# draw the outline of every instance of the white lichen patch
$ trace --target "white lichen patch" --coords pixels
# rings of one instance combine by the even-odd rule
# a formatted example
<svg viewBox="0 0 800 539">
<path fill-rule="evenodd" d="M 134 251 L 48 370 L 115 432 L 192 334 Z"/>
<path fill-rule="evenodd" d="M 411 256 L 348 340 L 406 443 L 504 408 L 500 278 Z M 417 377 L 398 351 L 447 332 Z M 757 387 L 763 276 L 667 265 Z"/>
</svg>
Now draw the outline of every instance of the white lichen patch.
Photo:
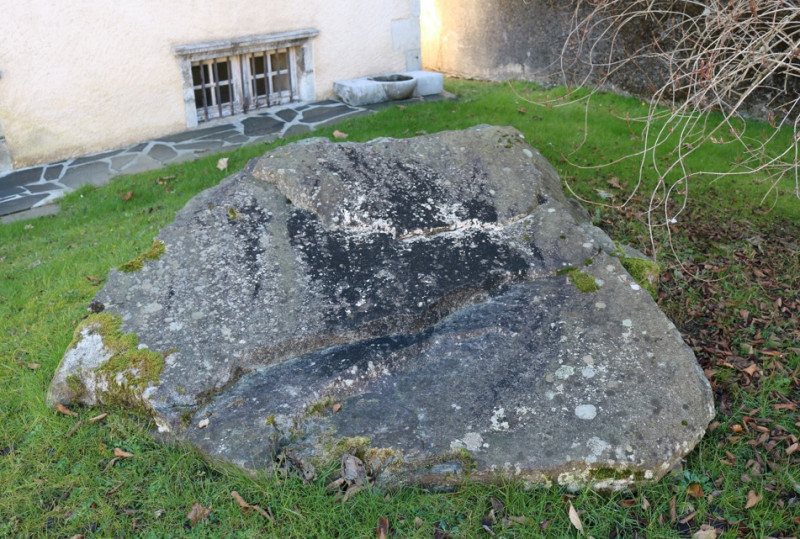
<svg viewBox="0 0 800 539">
<path fill-rule="evenodd" d="M 506 419 L 505 410 L 502 406 L 494 410 L 492 415 L 490 419 L 491 425 L 491 429 L 495 431 L 509 430 L 510 425 Z"/>
<path fill-rule="evenodd" d="M 533 409 L 526 406 L 519 406 L 515 408 L 515 413 L 521 418 L 522 418 L 530 414 L 533 414 L 534 410 Z"/>
<path fill-rule="evenodd" d="M 98 396 L 103 392 L 108 390 L 108 381 L 102 376 L 96 374 L 97 368 L 105 364 L 114 354 L 106 347 L 100 334 L 96 333 L 97 326 L 89 325 L 81 329 L 79 338 L 73 347 L 66 352 L 52 382 L 48 397 L 49 402 L 69 402 L 78 395 L 73 395 L 67 380 L 68 373 L 79 373 L 83 391 L 79 401 L 88 405 L 95 405 L 99 403 Z"/>
<path fill-rule="evenodd" d="M 460 439 L 453 440 L 450 444 L 451 450 L 462 450 L 464 449 L 471 452 L 479 451 L 484 444 L 484 440 L 480 434 L 475 432 L 468 432 Z"/>
<path fill-rule="evenodd" d="M 595 406 L 590 404 L 583 404 L 575 407 L 574 412 L 577 417 L 581 419 L 588 420 L 594 419 L 597 415 L 597 411 Z"/>
<path fill-rule="evenodd" d="M 595 305 L 596 308 L 601 310 L 606 308 L 607 305 L 603 302 L 596 302 Z"/>
<path fill-rule="evenodd" d="M 153 302 L 143 307 L 145 308 L 141 309 L 144 313 L 151 314 L 160 311 L 163 307 L 160 303 L 156 302 Z"/>
<path fill-rule="evenodd" d="M 597 437 L 591 437 L 586 443 L 587 446 L 590 452 L 589 456 L 587 456 L 586 460 L 588 463 L 592 463 L 596 462 L 601 457 L 602 453 L 611 447 L 608 443 L 601 439 Z"/>
<path fill-rule="evenodd" d="M 629 319 L 625 319 L 622 321 L 622 325 L 627 328 L 633 327 L 632 326 L 632 321 Z"/>
<path fill-rule="evenodd" d="M 592 378 L 596 375 L 596 371 L 592 368 L 590 367 L 586 367 L 580 370 L 583 377 L 588 379 Z"/>
<path fill-rule="evenodd" d="M 555 377 L 559 379 L 564 380 L 568 378 L 574 374 L 574 367 L 567 365 L 563 365 L 557 369 L 555 373 Z"/>
</svg>

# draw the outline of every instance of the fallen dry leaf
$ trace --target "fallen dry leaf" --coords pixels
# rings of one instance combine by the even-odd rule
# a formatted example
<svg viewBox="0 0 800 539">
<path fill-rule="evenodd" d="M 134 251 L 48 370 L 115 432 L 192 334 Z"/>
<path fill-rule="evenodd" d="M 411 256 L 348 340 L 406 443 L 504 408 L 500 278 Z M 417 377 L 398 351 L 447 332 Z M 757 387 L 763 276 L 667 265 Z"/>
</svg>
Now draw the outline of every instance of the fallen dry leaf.
<svg viewBox="0 0 800 539">
<path fill-rule="evenodd" d="M 129 458 L 134 456 L 134 454 L 125 451 L 119 448 L 114 448 L 114 454 L 116 457 L 125 458 Z"/>
<path fill-rule="evenodd" d="M 800 449 L 800 444 L 796 442 L 796 443 L 791 444 L 790 446 L 786 448 L 786 453 L 787 455 L 791 455 L 796 452 Z"/>
<path fill-rule="evenodd" d="M 41 364 L 39 363 L 27 363 L 26 366 L 28 369 L 33 370 L 38 370 L 41 366 Z"/>
<path fill-rule="evenodd" d="M 376 539 L 388 539 L 389 533 L 389 526 L 388 519 L 384 517 L 380 517 L 378 522 L 378 526 L 376 530 Z"/>
<path fill-rule="evenodd" d="M 572 525 L 583 535 L 583 528 L 582 523 L 578 514 L 570 500 L 568 511 L 569 519 Z"/>
<path fill-rule="evenodd" d="M 334 130 L 333 135 L 334 138 L 339 139 L 346 139 L 349 135 L 338 130 Z"/>
<path fill-rule="evenodd" d="M 617 189 L 621 189 L 621 186 L 619 182 L 620 181 L 618 177 L 613 176 L 607 180 L 608 185 Z"/>
<path fill-rule="evenodd" d="M 174 175 L 167 175 L 169 176 L 164 176 L 156 178 L 156 183 L 160 185 L 165 185 L 168 181 L 173 180 L 178 176 Z"/>
<path fill-rule="evenodd" d="M 346 489 L 344 496 L 342 496 L 340 500 L 342 504 L 346 502 L 351 498 L 366 488 L 362 485 L 351 485 Z"/>
<path fill-rule="evenodd" d="M 342 408 L 342 407 L 341 403 L 335 403 L 332 408 L 332 410 L 334 414 L 339 412 Z"/>
<path fill-rule="evenodd" d="M 629 508 L 635 505 L 636 504 L 636 500 L 632 498 L 630 499 L 624 499 L 619 501 L 618 504 L 623 507 Z"/>
<path fill-rule="evenodd" d="M 80 415 L 79 414 L 70 410 L 60 403 L 55 403 L 55 406 L 58 412 L 62 414 L 74 417 L 78 417 Z"/>
<path fill-rule="evenodd" d="M 650 504 L 646 497 L 643 494 L 642 496 L 642 508 L 643 510 L 647 510 L 650 506 Z"/>
<path fill-rule="evenodd" d="M 669 502 L 670 522 L 674 524 L 675 523 L 677 519 L 676 504 L 676 499 L 674 496 Z"/>
<path fill-rule="evenodd" d="M 129 191 L 127 192 L 123 192 L 122 195 L 122 199 L 125 201 L 129 201 L 133 198 L 134 194 L 134 192 L 133 191 Z"/>
<path fill-rule="evenodd" d="M 229 158 L 220 158 L 217 163 L 216 167 L 220 170 L 226 170 L 228 166 L 228 162 Z"/>
<path fill-rule="evenodd" d="M 237 491 L 231 491 L 231 497 L 235 499 L 240 508 L 244 511 L 255 511 L 274 524 L 274 520 L 271 514 L 266 510 L 257 505 L 252 505 L 246 502 Z"/>
<path fill-rule="evenodd" d="M 758 366 L 754 363 L 752 364 L 746 368 L 742 369 L 742 372 L 744 372 L 751 376 L 752 376 L 757 372 L 758 368 Z"/>
<path fill-rule="evenodd" d="M 357 457 L 353 455 L 345 453 L 341 457 L 340 475 L 346 482 L 350 486 L 354 485 L 359 486 L 363 486 L 366 482 L 366 469 L 364 463 Z"/>
<path fill-rule="evenodd" d="M 191 509 L 186 518 L 190 520 L 193 527 L 199 522 L 207 519 L 211 511 L 211 507 L 205 508 L 199 503 L 194 502 Z"/>
<path fill-rule="evenodd" d="M 749 509 L 753 507 L 758 504 L 762 500 L 762 496 L 758 494 L 753 490 L 750 490 L 747 495 L 747 499 L 745 509 Z"/>
<path fill-rule="evenodd" d="M 524 115 L 527 111 L 528 110 L 524 107 L 520 107 L 522 108 L 518 108 L 517 111 L 519 114 L 523 114 Z"/>
<path fill-rule="evenodd" d="M 692 535 L 692 539 L 716 539 L 717 535 L 716 529 L 712 526 L 711 526 L 705 524 L 700 527 L 700 529 Z"/>
<path fill-rule="evenodd" d="M 109 416 L 109 413 L 105 412 L 88 420 L 90 423 L 94 423 L 102 420 Z"/>
<path fill-rule="evenodd" d="M 785 410 L 796 411 L 797 409 L 797 405 L 793 403 L 787 403 L 783 404 L 777 404 L 773 405 L 773 409 L 776 410 Z"/>
<path fill-rule="evenodd" d="M 701 498 L 705 495 L 701 485 L 696 482 L 691 482 L 686 489 L 686 493 L 690 496 L 696 498 Z"/>
</svg>

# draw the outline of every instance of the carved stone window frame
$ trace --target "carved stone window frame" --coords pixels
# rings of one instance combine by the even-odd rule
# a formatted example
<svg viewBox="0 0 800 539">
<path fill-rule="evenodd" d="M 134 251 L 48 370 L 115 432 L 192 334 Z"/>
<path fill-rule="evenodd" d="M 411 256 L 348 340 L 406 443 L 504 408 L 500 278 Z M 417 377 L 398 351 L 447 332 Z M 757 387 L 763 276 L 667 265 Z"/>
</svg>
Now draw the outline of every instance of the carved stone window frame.
<svg viewBox="0 0 800 539">
<path fill-rule="evenodd" d="M 178 57 L 183 85 L 183 94 L 187 127 L 197 126 L 201 119 L 195 99 L 195 86 L 192 75 L 192 63 L 207 60 L 232 58 L 237 59 L 250 54 L 262 53 L 282 49 L 292 50 L 293 67 L 293 97 L 300 101 L 309 101 L 315 99 L 314 67 L 312 39 L 319 34 L 319 30 L 311 28 L 277 33 L 253 35 L 222 40 L 172 46 L 172 51 Z M 245 82 L 239 78 L 240 71 L 233 70 L 234 84 L 241 91 Z"/>
</svg>

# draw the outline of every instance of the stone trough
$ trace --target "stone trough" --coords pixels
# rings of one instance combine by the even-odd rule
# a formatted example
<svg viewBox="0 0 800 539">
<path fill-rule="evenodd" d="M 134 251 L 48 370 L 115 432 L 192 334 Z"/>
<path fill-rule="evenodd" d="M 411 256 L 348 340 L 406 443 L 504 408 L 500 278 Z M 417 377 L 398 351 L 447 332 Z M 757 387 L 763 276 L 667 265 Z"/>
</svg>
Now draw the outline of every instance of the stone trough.
<svg viewBox="0 0 800 539">
<path fill-rule="evenodd" d="M 654 266 L 620 246 L 593 225 L 581 207 L 564 196 L 555 170 L 513 128 L 485 127 L 400 140 L 382 139 L 362 144 L 310 140 L 278 148 L 191 200 L 140 258 L 112 272 L 92 306 L 96 312 L 78 327 L 49 390 L 49 403 L 126 404 L 152 415 L 164 435 L 196 446 L 208 454 L 252 470 L 270 469 L 277 460 L 310 478 L 344 455 L 355 455 L 375 482 L 393 485 L 413 483 L 436 488 L 470 479 L 480 481 L 519 480 L 530 483 L 618 489 L 659 479 L 696 445 L 714 414 L 710 388 L 690 349 L 650 296 Z M 651 268 L 632 277 L 625 268 Z"/>
<path fill-rule="evenodd" d="M 437 95 L 443 92 L 443 75 L 439 73 L 423 71 L 410 71 L 400 73 L 388 74 L 340 81 L 334 82 L 334 92 L 345 103 L 352 106 L 360 106 L 394 100 L 405 99 L 415 96 Z"/>
</svg>

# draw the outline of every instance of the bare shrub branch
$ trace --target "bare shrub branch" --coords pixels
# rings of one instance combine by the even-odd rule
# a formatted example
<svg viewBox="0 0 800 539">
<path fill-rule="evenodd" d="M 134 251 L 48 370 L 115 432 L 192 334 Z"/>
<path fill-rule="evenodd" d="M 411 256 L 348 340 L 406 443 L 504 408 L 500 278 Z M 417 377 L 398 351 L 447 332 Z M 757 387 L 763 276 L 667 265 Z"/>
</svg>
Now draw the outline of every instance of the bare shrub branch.
<svg viewBox="0 0 800 539">
<path fill-rule="evenodd" d="M 794 0 L 577 0 L 572 16 L 571 29 L 561 53 L 560 74 L 568 88 L 595 88 L 579 99 L 588 100 L 597 88 L 634 87 L 634 93 L 651 96 L 647 115 L 629 120 L 642 122 L 641 149 L 627 156 L 640 159 L 638 182 L 621 207 L 627 205 L 642 188 L 645 169 L 653 170 L 658 180 L 650 195 L 647 219 L 651 229 L 675 222 L 686 207 L 691 179 L 700 176 L 715 178 L 734 175 L 760 179 L 770 186 L 761 204 L 770 196 L 778 197 L 781 178 L 794 178 L 794 195 L 800 198 L 798 127 L 800 120 L 800 4 Z M 686 159 L 706 144 L 727 144 L 742 157 L 725 171 L 692 169 Z M 744 117 L 767 119 L 771 128 L 767 135 L 749 135 Z M 576 94 L 573 90 L 562 103 L 573 102 Z M 665 166 L 658 160 L 665 155 L 671 157 Z"/>
</svg>

